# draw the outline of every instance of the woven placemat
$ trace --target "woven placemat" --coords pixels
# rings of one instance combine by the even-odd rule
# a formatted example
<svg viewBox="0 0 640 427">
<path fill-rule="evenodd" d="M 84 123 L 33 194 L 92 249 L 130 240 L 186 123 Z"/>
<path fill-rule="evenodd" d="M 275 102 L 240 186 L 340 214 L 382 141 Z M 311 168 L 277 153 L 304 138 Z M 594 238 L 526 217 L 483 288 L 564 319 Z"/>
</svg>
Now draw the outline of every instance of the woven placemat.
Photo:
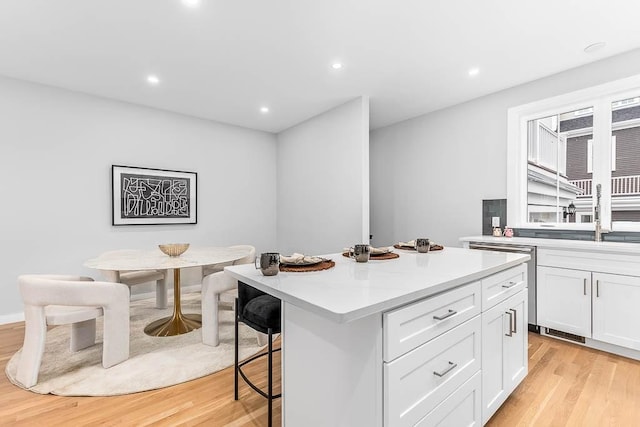
<svg viewBox="0 0 640 427">
<path fill-rule="evenodd" d="M 399 258 L 399 254 L 398 254 L 391 252 L 387 252 L 387 253 L 376 255 L 371 255 L 370 253 L 370 260 L 385 260 Z M 345 252 L 341 254 L 345 257 L 349 257 L 349 253 Z"/>
<path fill-rule="evenodd" d="M 393 247 L 397 249 L 412 251 L 415 251 L 415 248 L 406 246 L 401 246 L 397 244 L 394 244 Z M 430 246 L 430 251 L 437 251 L 442 250 L 444 249 L 442 245 L 441 245 L 434 244 Z"/>
<path fill-rule="evenodd" d="M 331 260 L 327 260 L 313 265 L 302 265 L 298 266 L 290 265 L 280 265 L 279 269 L 283 272 L 307 272 L 320 271 L 324 270 L 329 269 L 335 266 L 335 262 Z"/>
</svg>

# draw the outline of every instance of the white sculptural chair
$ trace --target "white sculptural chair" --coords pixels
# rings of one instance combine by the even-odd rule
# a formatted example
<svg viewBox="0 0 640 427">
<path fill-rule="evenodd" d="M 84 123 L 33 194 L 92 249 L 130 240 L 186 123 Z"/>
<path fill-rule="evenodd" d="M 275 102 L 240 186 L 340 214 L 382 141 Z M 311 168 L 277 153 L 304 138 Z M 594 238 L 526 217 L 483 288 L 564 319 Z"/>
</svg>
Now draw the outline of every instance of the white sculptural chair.
<svg viewBox="0 0 640 427">
<path fill-rule="evenodd" d="M 202 342 L 207 345 L 214 346 L 219 346 L 219 329 L 218 320 L 220 296 L 223 293 L 237 288 L 237 281 L 223 271 L 219 271 L 212 274 L 206 275 L 203 279 L 201 292 L 202 316 Z M 251 251 L 248 255 L 230 264 L 231 265 L 249 264 L 255 262 L 255 247 L 248 245 L 237 245 L 230 248 L 246 248 Z"/>
<path fill-rule="evenodd" d="M 71 324 L 71 334 L 70 345 L 71 351 L 76 351 L 95 345 L 96 331 L 96 318 L 104 315 L 102 364 L 105 369 L 129 359 L 129 303 L 130 293 L 128 287 L 122 283 L 99 282 L 87 277 L 64 275 L 23 275 L 18 278 L 20 292 L 24 303 L 25 325 L 25 336 L 21 355 L 18 365 L 16 379 L 27 388 L 37 384 L 40 367 L 45 347 L 47 325 Z"/>
<path fill-rule="evenodd" d="M 118 271 L 102 270 L 103 276 L 109 281 L 122 283 L 126 285 L 130 288 L 133 286 L 145 283 L 152 282 L 156 282 L 156 308 L 163 309 L 167 307 L 168 295 L 168 290 L 166 284 L 166 270 L 147 270 L 125 271 Z M 116 254 L 119 256 L 126 256 L 127 252 L 131 252 L 133 256 L 137 256 L 137 251 L 127 250 L 110 251 L 100 256 L 112 256 Z"/>
</svg>

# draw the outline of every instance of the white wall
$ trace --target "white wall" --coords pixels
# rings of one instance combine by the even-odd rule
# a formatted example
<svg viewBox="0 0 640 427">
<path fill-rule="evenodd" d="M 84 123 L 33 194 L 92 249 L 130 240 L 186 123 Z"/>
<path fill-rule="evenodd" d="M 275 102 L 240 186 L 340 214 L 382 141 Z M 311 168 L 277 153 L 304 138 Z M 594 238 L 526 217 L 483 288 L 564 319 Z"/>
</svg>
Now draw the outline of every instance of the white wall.
<svg viewBox="0 0 640 427">
<path fill-rule="evenodd" d="M 279 134 L 277 154 L 277 186 L 278 190 L 277 221 L 278 250 L 282 253 L 299 252 L 309 254 L 331 253 L 356 243 L 368 242 L 369 228 L 369 98 L 361 97 L 306 121 Z M 262 181 L 262 188 L 269 188 L 270 181 Z"/>
<path fill-rule="evenodd" d="M 16 281 L 17 275 L 27 273 L 63 273 L 99 276 L 98 272 L 82 267 L 84 261 L 108 250 L 126 248 L 151 248 L 160 243 L 180 241 L 198 245 L 224 246 L 244 243 L 256 245 L 258 251 L 272 248 L 276 243 L 276 185 L 261 186 L 256 192 L 256 184 L 276 181 L 276 137 L 272 134 L 250 130 L 14 80 L 0 78 L 0 177 L 3 184 L 0 214 L 1 269 L 0 323 L 15 320 L 22 307 Z M 111 192 L 110 169 L 114 164 L 198 172 L 198 225 L 129 226 L 111 226 Z"/>
<path fill-rule="evenodd" d="M 631 52 L 574 69 L 490 95 L 462 104 L 373 131 L 370 136 L 371 144 L 371 231 L 374 245 L 387 245 L 400 240 L 408 240 L 418 237 L 427 237 L 446 245 L 459 246 L 458 238 L 462 236 L 482 234 L 482 199 L 506 198 L 507 108 L 632 75 L 640 70 L 640 49 Z"/>
</svg>

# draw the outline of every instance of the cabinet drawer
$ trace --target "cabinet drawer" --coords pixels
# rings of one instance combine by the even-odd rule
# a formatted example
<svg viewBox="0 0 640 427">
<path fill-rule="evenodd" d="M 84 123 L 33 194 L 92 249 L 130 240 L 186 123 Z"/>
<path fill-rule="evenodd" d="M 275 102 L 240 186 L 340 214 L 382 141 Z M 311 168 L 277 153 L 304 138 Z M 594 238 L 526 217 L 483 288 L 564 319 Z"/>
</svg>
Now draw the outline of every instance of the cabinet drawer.
<svg viewBox="0 0 640 427">
<path fill-rule="evenodd" d="M 522 264 L 518 266 L 491 276 L 482 280 L 482 311 L 486 311 L 498 303 L 515 294 L 527 287 L 527 264 Z"/>
<path fill-rule="evenodd" d="M 475 282 L 383 314 L 384 356 L 384 361 L 389 362 L 415 348 L 471 318 L 480 313 L 481 304 L 480 299 L 480 282 Z"/>
<path fill-rule="evenodd" d="M 446 426 L 481 426 L 481 372 L 477 372 L 474 376 L 465 383 L 450 396 L 416 424 L 419 427 Z"/>
<path fill-rule="evenodd" d="M 481 320 L 479 315 L 391 362 L 384 364 L 384 414 L 386 426 L 413 426 L 476 373 L 481 368 Z"/>
</svg>

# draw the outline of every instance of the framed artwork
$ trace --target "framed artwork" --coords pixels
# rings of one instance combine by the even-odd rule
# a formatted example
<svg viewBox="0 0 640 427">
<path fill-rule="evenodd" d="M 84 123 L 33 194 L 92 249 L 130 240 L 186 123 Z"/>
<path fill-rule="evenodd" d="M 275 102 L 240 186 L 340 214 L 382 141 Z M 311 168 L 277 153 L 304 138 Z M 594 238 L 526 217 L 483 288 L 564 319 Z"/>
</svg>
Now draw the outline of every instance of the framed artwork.
<svg viewBox="0 0 640 427">
<path fill-rule="evenodd" d="M 147 225 L 170 224 L 197 224 L 197 173 L 116 165 L 112 165 L 112 225 Z"/>
</svg>

